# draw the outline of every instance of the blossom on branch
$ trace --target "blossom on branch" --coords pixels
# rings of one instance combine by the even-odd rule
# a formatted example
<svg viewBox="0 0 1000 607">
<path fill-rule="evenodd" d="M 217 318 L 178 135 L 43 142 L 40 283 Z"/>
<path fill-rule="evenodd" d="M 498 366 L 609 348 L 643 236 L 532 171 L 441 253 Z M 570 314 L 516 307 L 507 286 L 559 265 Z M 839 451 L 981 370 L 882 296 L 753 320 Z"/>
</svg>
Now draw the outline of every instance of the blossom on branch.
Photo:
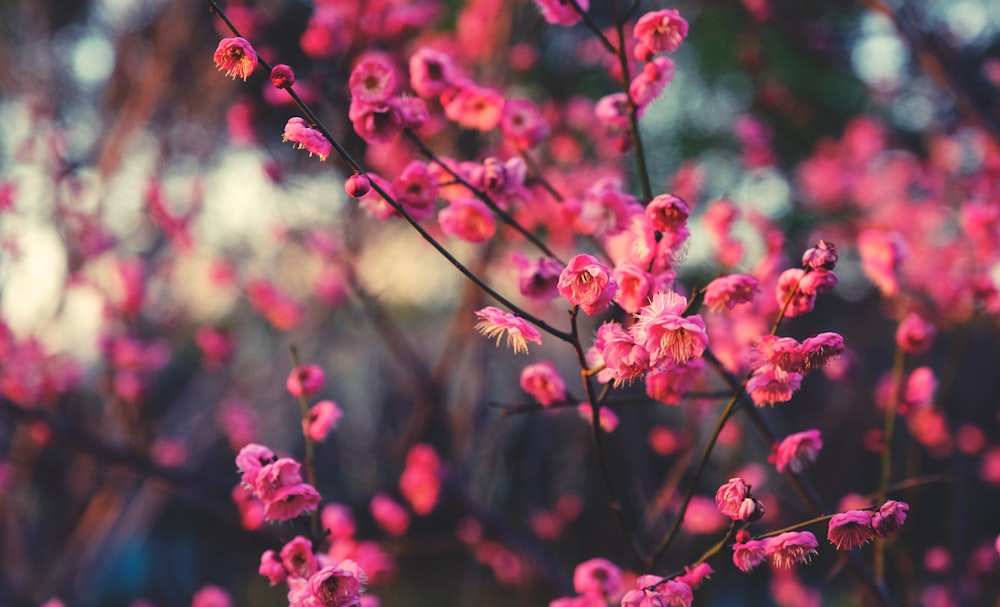
<svg viewBox="0 0 1000 607">
<path fill-rule="evenodd" d="M 245 82 L 257 67 L 257 54 L 251 45 L 246 39 L 239 37 L 234 37 L 221 40 L 214 54 L 214 62 L 220 70 L 225 70 L 227 75 L 234 79 L 242 78 Z"/>
<path fill-rule="evenodd" d="M 505 332 L 507 336 L 507 346 L 512 348 L 515 353 L 528 353 L 527 341 L 541 345 L 541 336 L 539 331 L 528 322 L 510 313 L 493 306 L 488 306 L 474 313 L 481 320 L 475 325 L 475 329 L 489 339 L 496 337 L 497 347 Z"/>
</svg>

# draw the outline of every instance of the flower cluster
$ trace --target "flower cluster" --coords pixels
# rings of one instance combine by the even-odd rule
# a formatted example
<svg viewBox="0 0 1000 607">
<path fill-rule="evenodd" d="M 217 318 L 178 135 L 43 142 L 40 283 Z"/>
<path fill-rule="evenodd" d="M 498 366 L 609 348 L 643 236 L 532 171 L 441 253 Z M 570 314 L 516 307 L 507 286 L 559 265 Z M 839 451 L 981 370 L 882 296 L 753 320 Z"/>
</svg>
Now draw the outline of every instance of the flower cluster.
<svg viewBox="0 0 1000 607">
<path fill-rule="evenodd" d="M 279 458 L 268 448 L 254 442 L 243 447 L 236 457 L 236 465 L 240 472 L 243 486 L 251 490 L 255 496 L 263 502 L 265 519 L 276 521 L 286 521 L 316 510 L 321 498 L 314 487 L 303 481 L 300 470 L 302 464 L 288 457 Z"/>
</svg>

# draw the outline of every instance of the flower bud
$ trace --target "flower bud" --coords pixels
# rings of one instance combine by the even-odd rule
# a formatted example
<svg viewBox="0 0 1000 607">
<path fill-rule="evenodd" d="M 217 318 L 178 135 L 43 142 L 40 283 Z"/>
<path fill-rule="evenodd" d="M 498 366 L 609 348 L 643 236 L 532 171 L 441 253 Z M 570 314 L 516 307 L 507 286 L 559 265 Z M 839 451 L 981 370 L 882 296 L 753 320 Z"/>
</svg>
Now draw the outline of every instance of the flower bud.
<svg viewBox="0 0 1000 607">
<path fill-rule="evenodd" d="M 278 64 L 273 67 L 271 71 L 270 78 L 272 83 L 276 88 L 281 89 L 287 88 L 294 84 L 295 80 L 295 76 L 291 67 L 285 64 Z"/>
<path fill-rule="evenodd" d="M 352 198 L 360 198 L 369 192 L 371 188 L 371 183 L 369 178 L 365 174 L 356 173 L 348 178 L 345 183 L 345 190 Z"/>
</svg>

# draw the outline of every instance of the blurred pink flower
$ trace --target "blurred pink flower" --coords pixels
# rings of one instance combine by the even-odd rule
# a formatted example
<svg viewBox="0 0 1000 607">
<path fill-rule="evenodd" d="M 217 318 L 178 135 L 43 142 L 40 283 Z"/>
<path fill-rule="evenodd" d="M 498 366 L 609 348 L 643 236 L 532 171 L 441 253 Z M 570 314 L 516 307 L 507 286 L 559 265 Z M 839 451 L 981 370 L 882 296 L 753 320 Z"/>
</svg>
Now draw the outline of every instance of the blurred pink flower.
<svg viewBox="0 0 1000 607">
<path fill-rule="evenodd" d="M 352 560 L 345 560 L 338 564 L 325 567 L 313 574 L 308 581 L 308 587 L 311 600 L 310 605 L 317 607 L 351 607 L 359 604 L 368 580 L 366 573 Z"/>
<path fill-rule="evenodd" d="M 438 213 L 438 222 L 445 233 L 470 243 L 484 243 L 492 237 L 496 229 L 496 222 L 491 210 L 480 200 L 472 198 L 454 199 L 448 206 L 441 209 Z"/>
<path fill-rule="evenodd" d="M 322 388 L 325 381 L 325 374 L 320 366 L 313 364 L 308 365 L 301 365 L 292 369 L 286 381 L 286 388 L 291 395 L 295 397 L 309 397 L 314 395 Z"/>
<path fill-rule="evenodd" d="M 564 0 L 535 0 L 535 3 L 541 12 L 543 17 L 548 23 L 566 26 L 572 26 L 582 19 L 581 15 L 571 3 Z M 589 0 L 577 0 L 577 4 L 584 13 L 589 9 Z"/>
<path fill-rule="evenodd" d="M 778 472 L 783 473 L 789 469 L 797 473 L 802 471 L 807 464 L 815 461 L 823 445 L 819 430 L 813 429 L 789 435 L 773 447 L 769 459 L 775 466 Z"/>
<path fill-rule="evenodd" d="M 602 558 L 594 558 L 577 564 L 574 573 L 574 589 L 580 594 L 589 594 L 604 597 L 613 596 L 620 591 L 622 582 L 622 574 L 621 569 L 609 560 Z"/>
<path fill-rule="evenodd" d="M 759 291 L 759 281 L 752 276 L 737 274 L 730 274 L 712 280 L 706 287 L 704 291 L 704 304 L 712 310 L 732 309 L 737 305 L 745 303 L 752 303 Z"/>
<path fill-rule="evenodd" d="M 282 563 L 282 560 L 274 550 L 266 550 L 261 556 L 258 572 L 261 576 L 267 577 L 272 587 L 285 581 L 288 576 L 288 572 Z"/>
<path fill-rule="evenodd" d="M 395 67 L 381 56 L 372 55 L 363 59 L 355 65 L 349 77 L 348 86 L 353 100 L 369 104 L 375 104 L 385 102 L 397 93 L 398 79 Z"/>
<path fill-rule="evenodd" d="M 404 535 L 410 526 L 410 516 L 403 506 L 384 493 L 378 493 L 371 498 L 369 509 L 375 522 L 390 535 L 397 537 Z"/>
<path fill-rule="evenodd" d="M 328 400 L 324 400 L 317 403 L 310 408 L 308 419 L 302 421 L 303 429 L 303 433 L 309 436 L 311 440 L 319 442 L 324 440 L 332 429 L 335 428 L 343 413 L 335 402 Z"/>
<path fill-rule="evenodd" d="M 561 402 L 566 399 L 566 390 L 564 381 L 558 371 L 553 364 L 547 361 L 527 365 L 522 371 L 520 377 L 520 385 L 522 389 L 537 400 L 542 406 L 547 407 L 555 403 Z"/>
<path fill-rule="evenodd" d="M 320 157 L 320 161 L 325 161 L 332 151 L 332 144 L 319 130 L 314 128 L 304 119 L 300 117 L 292 117 L 287 122 L 281 139 L 286 142 L 292 142 L 296 148 L 306 150 L 311 156 L 315 154 Z"/>
<path fill-rule="evenodd" d="M 319 566 L 313 551 L 313 546 L 310 540 L 300 535 L 287 542 L 281 549 L 279 555 L 282 565 L 289 576 L 307 579 L 318 570 Z"/>
<path fill-rule="evenodd" d="M 898 326 L 895 336 L 896 345 L 904 352 L 913 355 L 925 353 L 930 349 L 936 334 L 936 327 L 931 323 L 925 320 L 918 314 L 910 312 Z"/>
<path fill-rule="evenodd" d="M 675 52 L 688 34 L 689 25 L 686 20 L 682 18 L 677 10 L 665 9 L 647 13 L 638 19 L 633 29 L 633 36 L 654 52 Z"/>
</svg>

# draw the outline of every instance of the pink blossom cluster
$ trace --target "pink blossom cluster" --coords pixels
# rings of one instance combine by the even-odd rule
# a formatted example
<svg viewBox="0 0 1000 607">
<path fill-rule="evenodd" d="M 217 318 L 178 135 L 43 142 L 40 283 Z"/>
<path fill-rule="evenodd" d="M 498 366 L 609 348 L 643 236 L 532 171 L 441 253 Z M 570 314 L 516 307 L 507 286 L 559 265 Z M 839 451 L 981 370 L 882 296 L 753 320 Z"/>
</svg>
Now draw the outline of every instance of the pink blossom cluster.
<svg viewBox="0 0 1000 607">
<path fill-rule="evenodd" d="M 265 519 L 276 521 L 287 521 L 317 509 L 321 498 L 314 487 L 303 481 L 300 471 L 301 463 L 287 457 L 279 458 L 268 448 L 253 442 L 243 447 L 236 457 L 236 464 L 241 474 L 241 482 L 244 487 L 250 489 L 255 497 L 263 502 Z"/>
</svg>

